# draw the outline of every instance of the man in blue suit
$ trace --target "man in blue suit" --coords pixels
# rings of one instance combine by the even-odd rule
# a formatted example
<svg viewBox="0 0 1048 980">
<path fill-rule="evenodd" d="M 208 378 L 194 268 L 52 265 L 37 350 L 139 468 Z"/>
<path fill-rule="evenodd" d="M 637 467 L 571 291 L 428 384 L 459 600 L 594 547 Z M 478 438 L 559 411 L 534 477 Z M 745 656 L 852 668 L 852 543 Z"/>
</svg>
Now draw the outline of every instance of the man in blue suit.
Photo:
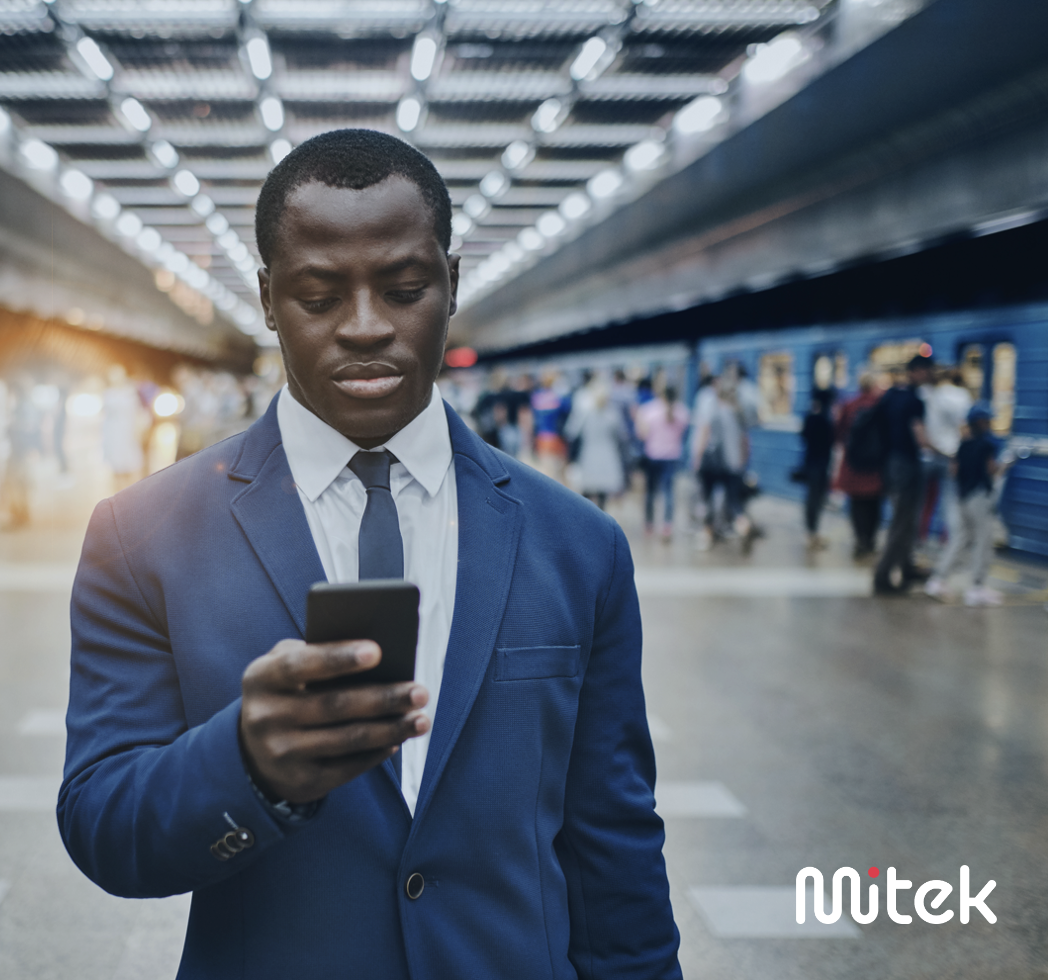
<svg viewBox="0 0 1048 980">
<path fill-rule="evenodd" d="M 92 517 L 74 589 L 72 674 L 65 776 L 57 812 L 68 852 L 87 875 L 113 894 L 135 897 L 195 893 L 179 978 L 565 978 L 680 978 L 663 856 L 663 827 L 653 808 L 654 762 L 640 681 L 640 622 L 629 549 L 618 526 L 586 501 L 484 444 L 434 393 L 458 278 L 458 257 L 448 254 L 451 202 L 431 162 L 404 143 L 382 134 L 348 129 L 319 136 L 294 150 L 269 176 L 256 211 L 265 322 L 279 337 L 289 383 L 253 427 L 102 502 Z M 400 575 L 419 583 L 422 598 L 416 683 L 325 687 L 314 683 L 372 668 L 381 652 L 367 640 L 314 646 L 303 642 L 306 593 L 313 582 Z"/>
</svg>

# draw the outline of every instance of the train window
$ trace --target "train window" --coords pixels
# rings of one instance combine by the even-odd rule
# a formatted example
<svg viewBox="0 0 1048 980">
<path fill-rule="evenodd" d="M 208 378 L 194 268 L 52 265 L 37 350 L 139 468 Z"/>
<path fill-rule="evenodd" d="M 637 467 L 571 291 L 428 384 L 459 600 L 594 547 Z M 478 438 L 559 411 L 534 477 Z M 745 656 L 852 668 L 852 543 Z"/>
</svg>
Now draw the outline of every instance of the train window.
<svg viewBox="0 0 1048 980">
<path fill-rule="evenodd" d="M 916 339 L 883 344 L 871 350 L 869 357 L 870 368 L 883 388 L 891 387 L 895 380 L 895 376 L 903 373 L 908 362 L 916 355 L 931 352 L 931 347 L 926 342 Z"/>
<path fill-rule="evenodd" d="M 999 343 L 994 346 L 992 356 L 992 375 L 991 379 L 993 420 L 992 427 L 995 433 L 1002 436 L 1010 434 L 1013 420 L 1015 395 L 1016 349 L 1012 343 Z"/>
<path fill-rule="evenodd" d="M 759 416 L 762 422 L 768 423 L 789 418 L 793 416 L 793 401 L 795 386 L 793 355 L 788 352 L 774 352 L 761 355 L 759 364 L 758 381 L 760 396 Z"/>
<path fill-rule="evenodd" d="M 969 392 L 973 400 L 977 401 L 982 398 L 984 379 L 983 354 L 982 346 L 977 344 L 971 344 L 964 347 L 961 352 L 960 369 L 964 386 Z"/>
</svg>

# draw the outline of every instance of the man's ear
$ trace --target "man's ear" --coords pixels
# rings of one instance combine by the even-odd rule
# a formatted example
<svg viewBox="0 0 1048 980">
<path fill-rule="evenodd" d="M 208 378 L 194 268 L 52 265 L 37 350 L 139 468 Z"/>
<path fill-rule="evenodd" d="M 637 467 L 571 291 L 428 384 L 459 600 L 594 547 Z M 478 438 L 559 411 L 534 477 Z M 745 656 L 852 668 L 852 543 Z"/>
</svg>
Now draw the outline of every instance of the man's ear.
<svg viewBox="0 0 1048 980">
<path fill-rule="evenodd" d="M 450 296 L 449 317 L 455 314 L 457 310 L 457 291 L 459 283 L 459 268 L 461 256 L 453 253 L 449 253 L 448 258 L 450 281 Z"/>
<path fill-rule="evenodd" d="M 264 316 L 264 320 L 267 328 L 276 333 L 276 325 L 273 317 L 270 293 L 270 275 L 267 269 L 261 268 L 258 272 L 259 294 Z"/>
</svg>

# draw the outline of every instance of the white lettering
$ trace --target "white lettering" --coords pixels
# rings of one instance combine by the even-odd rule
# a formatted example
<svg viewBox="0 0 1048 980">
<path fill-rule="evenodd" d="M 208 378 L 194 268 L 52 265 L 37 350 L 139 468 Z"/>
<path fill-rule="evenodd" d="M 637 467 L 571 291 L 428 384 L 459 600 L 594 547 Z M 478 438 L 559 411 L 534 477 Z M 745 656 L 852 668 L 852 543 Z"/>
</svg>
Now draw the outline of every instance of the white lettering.
<svg viewBox="0 0 1048 980">
<path fill-rule="evenodd" d="M 964 924 L 970 923 L 970 908 L 977 908 L 986 920 L 991 923 L 996 923 L 997 917 L 985 903 L 985 899 L 996 886 L 996 880 L 990 880 L 974 898 L 970 897 L 970 869 L 965 865 L 960 867 L 960 922 Z"/>
<path fill-rule="evenodd" d="M 826 900 L 823 875 L 819 869 L 806 866 L 796 877 L 796 922 L 804 925 L 806 913 L 805 882 L 811 877 L 814 892 L 813 901 L 814 913 L 819 922 L 829 925 L 838 921 L 843 911 L 843 898 L 844 878 L 849 878 L 851 883 L 851 915 L 859 924 L 868 924 L 876 918 L 879 910 L 878 896 L 879 892 L 877 885 L 870 884 L 868 910 L 864 915 L 861 911 L 861 883 L 859 875 L 852 867 L 839 868 L 832 878 L 832 898 L 830 910 L 826 911 Z"/>
<path fill-rule="evenodd" d="M 912 916 L 905 914 L 900 914 L 897 910 L 897 895 L 898 891 L 912 888 L 912 881 L 896 878 L 896 870 L 894 866 L 887 868 L 887 885 L 886 904 L 889 917 L 898 924 L 911 924 Z"/>
<path fill-rule="evenodd" d="M 937 891 L 938 895 L 930 902 L 932 909 L 937 909 L 953 891 L 952 885 L 942 880 L 931 880 L 922 884 L 917 890 L 914 897 L 915 909 L 918 915 L 923 921 L 933 924 L 941 924 L 951 920 L 954 914 L 953 910 L 947 910 L 938 914 L 933 914 L 928 911 L 925 905 L 925 900 L 930 892 Z"/>
</svg>

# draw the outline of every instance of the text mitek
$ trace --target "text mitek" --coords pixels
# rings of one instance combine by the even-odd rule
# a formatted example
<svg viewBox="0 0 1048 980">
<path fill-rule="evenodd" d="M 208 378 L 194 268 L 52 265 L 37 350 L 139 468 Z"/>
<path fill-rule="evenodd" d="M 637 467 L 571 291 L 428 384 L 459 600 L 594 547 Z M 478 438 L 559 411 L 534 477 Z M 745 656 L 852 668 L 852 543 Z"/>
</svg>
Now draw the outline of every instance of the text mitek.
<svg viewBox="0 0 1048 980">
<path fill-rule="evenodd" d="M 814 913 L 818 921 L 824 924 L 834 924 L 842 915 L 844 878 L 851 879 L 851 916 L 858 924 L 867 924 L 875 920 L 879 913 L 879 887 L 874 883 L 869 884 L 867 910 L 864 914 L 861 909 L 861 882 L 859 873 L 851 867 L 839 868 L 832 876 L 832 901 L 829 913 L 825 908 L 824 876 L 820 870 L 809 866 L 798 872 L 796 880 L 796 922 L 804 925 L 806 913 L 806 881 L 811 878 L 814 894 Z M 953 886 L 944 880 L 934 879 L 920 884 L 913 896 L 914 910 L 923 921 L 932 924 L 942 924 L 951 920 L 955 914 L 953 908 L 938 912 L 928 911 L 939 909 L 953 891 Z M 989 880 L 975 896 L 971 896 L 969 867 L 963 864 L 960 868 L 959 922 L 969 924 L 971 909 L 976 908 L 989 923 L 995 923 L 998 919 L 986 903 L 986 899 L 996 886 L 995 880 Z M 886 883 L 886 906 L 889 919 L 900 924 L 910 924 L 913 920 L 911 915 L 900 912 L 898 908 L 899 892 L 912 889 L 913 881 L 897 878 L 896 867 L 888 867 Z M 871 877 L 878 877 L 879 869 L 873 868 L 868 870 Z"/>
</svg>

